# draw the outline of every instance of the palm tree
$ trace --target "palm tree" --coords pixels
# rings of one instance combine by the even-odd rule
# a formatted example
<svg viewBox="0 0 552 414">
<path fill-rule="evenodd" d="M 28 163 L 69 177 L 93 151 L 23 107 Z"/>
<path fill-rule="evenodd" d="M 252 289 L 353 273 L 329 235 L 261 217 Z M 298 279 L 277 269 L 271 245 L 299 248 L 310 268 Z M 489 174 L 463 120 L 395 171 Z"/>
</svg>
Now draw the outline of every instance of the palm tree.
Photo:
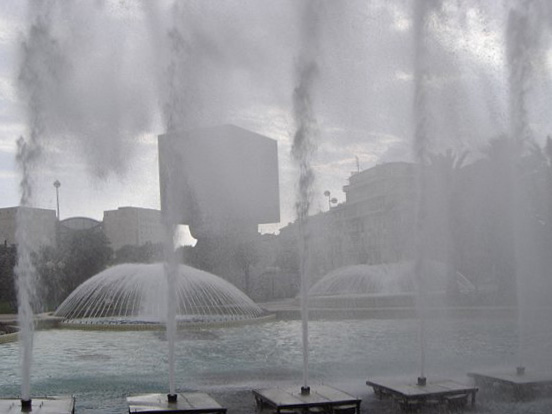
<svg viewBox="0 0 552 414">
<path fill-rule="evenodd" d="M 435 188 L 440 194 L 442 203 L 436 202 L 441 209 L 441 215 L 442 219 L 437 229 L 442 234 L 436 234 L 434 242 L 439 244 L 444 250 L 444 258 L 447 264 L 447 292 L 454 301 L 458 294 L 458 286 L 456 282 L 456 274 L 460 266 L 458 250 L 460 244 L 459 233 L 461 226 L 458 213 L 459 200 L 457 191 L 459 174 L 464 165 L 468 155 L 468 151 L 463 151 L 458 154 L 450 149 L 443 153 L 430 154 L 428 167 L 429 175 L 437 182 Z"/>
</svg>

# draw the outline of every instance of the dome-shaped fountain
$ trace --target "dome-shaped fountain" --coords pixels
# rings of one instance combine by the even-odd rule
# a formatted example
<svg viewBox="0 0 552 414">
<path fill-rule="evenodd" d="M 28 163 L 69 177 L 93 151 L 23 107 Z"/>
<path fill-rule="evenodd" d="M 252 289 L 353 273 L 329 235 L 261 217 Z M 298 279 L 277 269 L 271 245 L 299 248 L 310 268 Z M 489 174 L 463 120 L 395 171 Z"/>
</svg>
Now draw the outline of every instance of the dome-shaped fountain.
<svg viewBox="0 0 552 414">
<path fill-rule="evenodd" d="M 88 327 L 118 327 L 122 329 L 157 327 L 165 322 L 167 313 L 167 284 L 163 264 L 121 264 L 108 269 L 96 275 L 83 283 L 70 294 L 55 312 L 55 316 L 63 317 L 65 326 Z M 215 275 L 184 265 L 180 265 L 176 283 L 177 311 L 177 321 L 179 325 L 214 323 L 224 323 L 262 318 L 267 315 L 246 295 L 230 283 Z"/>
<path fill-rule="evenodd" d="M 405 264 L 392 264 L 390 265 L 355 265 L 337 269 L 327 274 L 310 288 L 309 295 L 314 296 L 330 296 L 356 294 L 394 294 L 412 292 L 414 288 L 413 278 L 408 274 Z"/>
<path fill-rule="evenodd" d="M 413 262 L 403 262 L 399 263 L 374 265 L 355 265 L 337 269 L 324 276 L 309 289 L 309 301 L 314 305 L 320 305 L 333 307 L 378 306 L 392 306 L 411 307 L 415 305 L 417 290 Z M 424 283 L 428 298 L 436 304 L 442 300 L 447 287 L 447 266 L 443 263 L 428 260 L 424 277 Z M 470 291 L 474 286 L 464 276 L 457 272 L 455 282 L 461 292 Z"/>
</svg>

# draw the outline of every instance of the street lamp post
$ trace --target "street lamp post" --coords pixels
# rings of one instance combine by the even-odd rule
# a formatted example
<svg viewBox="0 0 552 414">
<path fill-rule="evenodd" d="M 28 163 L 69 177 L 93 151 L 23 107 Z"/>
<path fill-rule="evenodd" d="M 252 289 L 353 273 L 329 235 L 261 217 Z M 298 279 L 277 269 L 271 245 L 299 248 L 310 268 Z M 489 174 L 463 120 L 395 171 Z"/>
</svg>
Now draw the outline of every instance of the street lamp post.
<svg viewBox="0 0 552 414">
<path fill-rule="evenodd" d="M 324 197 L 325 195 L 328 199 L 328 203 L 329 209 L 330 211 L 332 204 L 337 204 L 338 201 L 337 198 L 331 198 L 331 192 L 328 190 L 327 189 L 324 193 Z"/>
<path fill-rule="evenodd" d="M 328 199 L 328 204 L 330 210 L 331 208 L 331 195 L 330 191 L 326 190 L 324 193 L 324 197 L 325 195 Z"/>
<path fill-rule="evenodd" d="M 57 211 L 57 216 L 58 222 L 60 218 L 59 199 L 59 188 L 61 185 L 61 184 L 58 179 L 53 184 L 56 189 L 56 193 Z"/>
</svg>

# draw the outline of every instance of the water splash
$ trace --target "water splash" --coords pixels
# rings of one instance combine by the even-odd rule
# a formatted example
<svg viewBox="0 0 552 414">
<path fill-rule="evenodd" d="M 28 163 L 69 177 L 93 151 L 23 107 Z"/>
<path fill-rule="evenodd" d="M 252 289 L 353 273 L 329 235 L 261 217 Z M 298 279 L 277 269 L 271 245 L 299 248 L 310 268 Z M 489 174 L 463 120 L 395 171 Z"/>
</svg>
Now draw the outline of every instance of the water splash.
<svg viewBox="0 0 552 414">
<path fill-rule="evenodd" d="M 531 0 L 523 0 L 517 2 L 510 11 L 506 27 L 506 51 L 508 70 L 510 125 L 512 139 L 522 143 L 533 140 L 533 135 L 530 126 L 528 100 L 535 71 L 543 59 L 541 47 L 545 13 L 542 2 Z"/>
<path fill-rule="evenodd" d="M 157 60 L 161 62 L 158 72 L 158 93 L 162 110 L 163 121 L 167 134 L 173 134 L 177 137 L 185 132 L 207 125 L 223 121 L 231 107 L 225 98 L 232 83 L 227 81 L 227 77 L 242 56 L 240 50 L 223 37 L 219 38 L 217 33 L 232 36 L 226 29 L 224 21 L 212 31 L 205 28 L 209 26 L 209 19 L 213 14 L 208 3 L 175 2 L 171 5 L 169 21 L 163 22 L 163 14 L 160 9 L 150 4 L 143 4 L 148 10 L 150 31 L 155 42 Z M 174 236 L 177 225 L 180 221 L 182 212 L 176 210 L 184 204 L 181 200 L 182 194 L 170 194 L 163 201 L 162 207 L 166 230 L 166 274 L 170 286 L 173 282 L 178 260 L 175 255 Z M 167 328 L 169 352 L 169 381 L 172 395 L 174 388 L 174 339 L 174 315 L 170 310 L 167 320 Z M 174 171 L 166 171 L 168 177 L 167 182 L 184 183 L 193 192 L 194 183 L 186 174 L 176 177 L 169 177 Z M 174 289 L 168 286 L 168 302 L 172 303 Z"/>
<path fill-rule="evenodd" d="M 412 277 L 414 262 L 401 262 L 397 263 L 374 265 L 356 265 L 339 268 L 325 275 L 312 286 L 309 291 L 309 296 L 369 295 L 394 295 L 404 293 L 414 293 L 416 289 L 413 282 Z M 446 283 L 446 265 L 440 262 L 428 261 L 426 278 L 428 282 L 428 291 L 445 293 Z M 462 286 L 469 287 L 469 282 Z M 463 278 L 459 283 L 466 282 Z"/>
<path fill-rule="evenodd" d="M 193 127 L 201 112 L 202 106 L 197 94 L 192 88 L 200 88 L 201 82 L 194 83 L 195 79 L 191 74 L 195 65 L 191 64 L 193 48 L 188 39 L 187 8 L 177 1 L 172 6 L 172 25 L 164 36 L 158 33 L 155 22 L 152 26 L 154 35 L 162 45 L 161 51 L 166 51 L 161 60 L 166 63 L 166 67 L 159 70 L 163 77 L 159 81 L 159 94 L 161 98 L 162 111 L 167 133 L 177 133 Z M 180 213 L 176 207 L 182 204 L 178 201 L 179 194 L 168 193 L 163 206 L 164 238 L 164 250 L 165 262 L 163 267 L 166 280 L 166 298 L 167 302 L 166 317 L 166 328 L 168 351 L 168 363 L 169 395 L 176 396 L 175 363 L 175 346 L 177 323 L 177 291 L 178 260 L 175 249 L 175 240 Z M 175 177 L 168 180 L 186 180 L 186 177 Z M 194 302 L 192 297 L 186 297 L 190 301 Z M 171 170 L 166 174 L 174 174 Z"/>
<path fill-rule="evenodd" d="M 510 138 L 507 143 L 503 169 L 503 174 L 509 193 L 509 224 L 512 228 L 512 235 L 514 247 L 514 263 L 519 321 L 519 347 L 518 352 L 519 366 L 524 366 L 530 354 L 528 343 L 534 321 L 538 320 L 542 310 L 537 311 L 535 307 L 542 306 L 536 299 L 542 284 L 539 279 L 544 270 L 539 268 L 537 232 L 532 215 L 536 208 L 531 204 L 532 198 L 525 195 L 523 179 L 520 175 L 521 158 L 530 146 L 535 144 L 535 138 L 531 126 L 529 105 L 536 78 L 540 68 L 545 67 L 546 49 L 544 42 L 545 29 L 550 17 L 550 6 L 545 2 L 529 0 L 516 1 L 509 12 L 506 28 L 506 50 L 508 74 L 510 125 Z"/>
<path fill-rule="evenodd" d="M 436 0 L 432 1 L 418 0 L 414 2 L 413 22 L 414 42 L 414 95 L 413 104 L 414 136 L 413 145 L 415 158 L 418 168 L 418 194 L 416 218 L 416 233 L 417 239 L 414 275 L 417 283 L 418 297 L 418 311 L 420 319 L 419 337 L 420 343 L 420 377 L 424 382 L 425 376 L 426 354 L 426 294 L 427 290 L 425 278 L 427 271 L 427 248 L 429 235 L 428 230 L 428 178 L 427 165 L 429 161 L 432 142 L 430 134 L 428 94 L 429 90 L 429 69 L 430 61 L 428 47 L 428 20 L 431 12 L 440 2 Z"/>
<path fill-rule="evenodd" d="M 167 32 L 167 39 L 170 49 L 170 59 L 167 69 L 167 93 L 163 107 L 165 122 L 168 134 L 184 129 L 186 125 L 190 121 L 189 114 L 191 106 L 186 101 L 189 97 L 187 70 L 189 65 L 189 56 L 187 44 L 182 28 L 182 15 L 177 2 L 173 6 L 173 27 Z M 167 302 L 166 327 L 168 352 L 169 395 L 176 396 L 175 363 L 175 339 L 177 323 L 176 318 L 176 276 L 178 269 L 178 261 L 176 255 L 174 241 L 178 221 L 175 200 L 170 199 L 174 196 L 169 195 L 169 199 L 163 209 L 165 233 L 164 247 L 165 257 L 164 271 L 167 282 L 166 286 Z"/>
<path fill-rule="evenodd" d="M 166 317 L 166 330 L 168 346 L 168 363 L 169 385 L 169 395 L 173 396 L 176 395 L 175 364 L 175 338 L 177 325 L 176 316 L 176 303 L 177 299 L 176 292 L 177 284 L 178 261 L 175 249 L 176 223 L 173 210 L 169 208 L 169 210 L 164 218 L 164 252 L 165 260 L 163 268 L 166 281 L 166 285 L 165 289 L 167 302 Z"/>
<path fill-rule="evenodd" d="M 34 329 L 34 320 L 32 304 L 36 304 L 36 296 L 37 272 L 33 264 L 31 255 L 33 248 L 29 241 L 29 237 L 31 233 L 30 225 L 31 221 L 30 215 L 30 211 L 25 209 L 25 201 L 22 199 L 20 208 L 17 214 L 17 221 L 16 240 L 18 247 L 17 251 L 18 257 L 15 269 L 17 292 L 18 308 L 19 341 L 21 360 L 21 399 L 26 401 L 30 400 L 31 394 L 31 387 L 30 380 L 32 361 L 32 356 Z"/>
<path fill-rule="evenodd" d="M 38 309 L 37 286 L 38 276 L 32 260 L 32 253 L 38 247 L 33 245 L 32 220 L 32 212 L 28 207 L 32 206 L 37 177 L 43 151 L 43 143 L 48 132 L 48 102 L 47 97 L 59 84 L 63 60 L 58 43 L 52 33 L 51 4 L 41 2 L 33 10 L 33 20 L 26 38 L 22 44 L 22 56 L 18 80 L 19 91 L 25 107 L 28 132 L 27 138 L 22 137 L 18 138 L 16 160 L 21 174 L 20 189 L 20 207 L 17 214 L 16 238 L 18 257 L 15 269 L 18 301 L 18 322 L 20 329 L 21 371 L 21 399 L 27 401 L 31 399 L 31 387 L 30 380 L 32 360 L 33 336 L 33 307 Z"/>
<path fill-rule="evenodd" d="M 256 318 L 262 315 L 262 310 L 242 292 L 228 282 L 212 274 L 182 265 L 176 265 L 176 273 L 171 274 L 172 279 L 165 277 L 167 271 L 166 264 L 123 264 L 108 269 L 96 275 L 79 286 L 56 310 L 55 315 L 66 318 L 68 323 L 85 324 L 108 324 L 165 323 L 170 306 L 175 319 L 181 322 L 206 322 L 242 320 Z M 166 300 L 168 286 L 173 286 L 173 303 L 169 304 Z"/>
<path fill-rule="evenodd" d="M 313 1 L 307 1 L 301 11 L 300 22 L 301 28 L 299 57 L 295 67 L 296 83 L 293 95 L 293 114 L 296 126 L 291 154 L 299 169 L 299 179 L 297 190 L 296 212 L 300 227 L 300 249 L 301 301 L 303 356 L 303 388 L 308 390 L 308 311 L 307 302 L 309 279 L 311 271 L 311 255 L 309 241 L 308 216 L 313 196 L 313 185 L 315 176 L 312 165 L 312 161 L 317 145 L 317 124 L 313 109 L 313 96 L 315 83 L 318 72 L 316 57 L 318 50 L 320 3 Z"/>
<path fill-rule="evenodd" d="M 49 165 L 55 164 L 55 153 L 63 147 L 61 163 L 72 158 L 67 152 L 74 149 L 82 153 L 95 177 L 105 178 L 111 172 L 123 172 L 129 161 L 130 148 L 124 148 L 130 136 L 134 137 L 147 126 L 151 117 L 150 99 L 145 98 L 147 87 L 138 88 L 122 69 L 126 64 L 113 64 L 113 56 L 121 57 L 114 50 L 125 42 L 103 42 L 102 36 L 107 36 L 114 25 L 104 24 L 101 31 L 97 19 L 106 5 L 101 2 L 76 5 L 72 2 L 57 1 L 28 2 L 28 27 L 21 43 L 18 88 L 28 132 L 18 140 L 17 161 L 21 175 L 21 207 L 32 206 L 35 197 L 40 196 L 38 184 L 40 178 L 39 171 L 49 161 Z M 16 241 L 18 246 L 18 263 L 16 270 L 18 281 L 18 294 L 23 352 L 23 398 L 30 394 L 30 373 L 32 341 L 32 308 L 39 309 L 39 299 L 35 293 L 37 278 L 30 254 L 38 246 L 32 246 L 32 235 L 29 230 L 30 213 L 23 208 L 18 212 Z M 103 64 L 105 58 L 110 59 L 108 64 Z M 134 75 L 141 70 L 133 68 Z M 93 49 L 101 44 L 102 48 Z M 91 47 L 95 53 L 89 53 Z"/>
<path fill-rule="evenodd" d="M 125 48 L 131 43 L 127 37 L 140 35 L 139 31 L 121 31 L 121 21 L 105 11 L 112 6 L 104 2 L 94 2 L 79 4 L 74 2 L 54 1 L 32 2 L 28 4 L 29 12 L 29 26 L 23 45 L 23 54 L 28 66 L 34 68 L 19 76 L 28 85 L 32 85 L 35 105 L 40 106 L 43 119 L 48 125 L 48 136 L 41 139 L 45 149 L 45 156 L 62 165 L 68 160 L 67 152 L 71 151 L 82 158 L 91 177 L 104 179 L 113 173 L 123 177 L 130 163 L 135 146 L 133 141 L 148 128 L 156 112 L 155 103 L 149 82 L 136 83 L 137 78 L 149 77 L 147 60 L 148 55 Z"/>
</svg>

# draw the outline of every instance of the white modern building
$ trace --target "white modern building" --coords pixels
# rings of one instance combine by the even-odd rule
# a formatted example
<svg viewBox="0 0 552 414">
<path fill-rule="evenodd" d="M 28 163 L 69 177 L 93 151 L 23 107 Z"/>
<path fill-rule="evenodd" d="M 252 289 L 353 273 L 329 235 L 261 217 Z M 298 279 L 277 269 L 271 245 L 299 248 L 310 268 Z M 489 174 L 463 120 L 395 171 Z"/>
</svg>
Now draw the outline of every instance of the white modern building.
<svg viewBox="0 0 552 414">
<path fill-rule="evenodd" d="M 103 229 L 106 236 L 111 243 L 111 248 L 115 251 L 126 245 L 140 246 L 149 242 L 154 244 L 163 242 L 163 227 L 161 219 L 161 214 L 159 210 L 134 207 L 121 207 L 116 210 L 112 210 L 104 211 L 103 222 Z"/>
<path fill-rule="evenodd" d="M 346 201 L 332 210 L 334 227 L 333 232 L 342 236 L 341 249 L 343 265 L 356 264 L 371 264 L 392 263 L 405 260 L 411 241 L 417 197 L 417 186 L 415 165 L 407 162 L 392 162 L 381 164 L 352 175 L 349 179 L 349 184 L 343 187 L 346 197 Z"/>
<path fill-rule="evenodd" d="M 313 284 L 319 278 L 333 270 L 341 267 L 364 264 L 373 265 L 395 263 L 408 260 L 413 242 L 417 195 L 416 168 L 414 164 L 403 162 L 392 162 L 378 165 L 350 176 L 347 184 L 343 188 L 346 198 L 345 202 L 333 207 L 328 211 L 309 216 L 306 231 L 309 236 L 309 248 L 311 252 L 310 273 L 310 280 Z M 277 252 L 272 256 L 268 257 L 257 265 L 261 268 L 280 268 L 278 279 L 289 284 L 295 283 L 299 287 L 298 276 L 299 269 L 300 233 L 299 223 L 297 221 L 282 228 L 278 236 L 267 241 L 265 248 Z"/>
<path fill-rule="evenodd" d="M 2 244 L 9 245 L 17 244 L 16 237 L 16 232 L 18 225 L 18 214 L 20 217 L 19 223 L 25 223 L 28 227 L 26 233 L 29 237 L 29 241 L 33 247 L 37 249 L 41 246 L 49 245 L 56 246 L 56 227 L 57 219 L 55 210 L 16 206 L 18 207 L 0 208 L 0 241 Z"/>
</svg>

